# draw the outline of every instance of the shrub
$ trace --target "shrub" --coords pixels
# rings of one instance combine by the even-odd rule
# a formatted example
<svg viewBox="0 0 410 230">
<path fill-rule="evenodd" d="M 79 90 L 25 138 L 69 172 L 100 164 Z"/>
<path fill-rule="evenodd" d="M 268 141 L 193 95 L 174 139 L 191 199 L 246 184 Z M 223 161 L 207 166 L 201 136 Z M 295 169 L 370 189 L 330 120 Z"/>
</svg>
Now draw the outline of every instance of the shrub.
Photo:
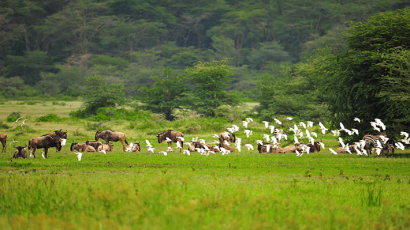
<svg viewBox="0 0 410 230">
<path fill-rule="evenodd" d="M 21 117 L 21 116 L 20 112 L 12 112 L 6 119 L 7 122 L 13 122 L 17 120 L 17 119 Z"/>
<path fill-rule="evenodd" d="M 111 127 L 107 126 L 109 125 L 103 122 L 99 122 L 97 123 L 87 123 L 87 127 L 86 130 L 90 131 L 101 130 L 99 131 L 108 130 L 106 129 L 112 130 Z"/>
<path fill-rule="evenodd" d="M 61 120 L 62 119 L 55 114 L 48 114 L 44 116 L 42 116 L 40 117 L 35 120 L 37 122 L 57 122 Z"/>
</svg>

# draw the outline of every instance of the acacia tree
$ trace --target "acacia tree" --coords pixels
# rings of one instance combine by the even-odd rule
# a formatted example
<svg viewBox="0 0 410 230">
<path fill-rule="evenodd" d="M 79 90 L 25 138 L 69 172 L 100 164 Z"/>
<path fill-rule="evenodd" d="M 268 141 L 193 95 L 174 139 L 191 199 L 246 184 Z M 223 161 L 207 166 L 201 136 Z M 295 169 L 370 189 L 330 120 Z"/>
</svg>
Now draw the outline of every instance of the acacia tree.
<svg viewBox="0 0 410 230">
<path fill-rule="evenodd" d="M 387 135 L 397 134 L 400 129 L 410 129 L 410 39 L 410 26 L 410 8 L 391 12 L 382 13 L 373 17 L 368 23 L 354 23 L 348 31 L 349 36 L 347 40 L 348 44 L 347 51 L 334 56 L 328 56 L 329 58 L 321 62 L 317 62 L 312 75 L 323 76 L 321 80 L 321 88 L 331 111 L 335 115 L 334 123 L 342 122 L 352 127 L 354 117 L 364 118 L 364 123 L 354 125 L 362 130 L 372 132 L 369 122 L 377 118 L 382 119 L 387 125 Z"/>
<path fill-rule="evenodd" d="M 194 84 L 194 86 L 190 94 L 188 95 L 189 107 L 203 115 L 213 117 L 218 107 L 222 105 L 227 105 L 234 106 L 238 104 L 238 100 L 233 93 L 226 91 L 230 80 L 229 76 L 231 75 L 226 59 L 221 61 L 207 62 L 199 62 L 193 67 L 187 69 L 185 73 Z"/>
</svg>

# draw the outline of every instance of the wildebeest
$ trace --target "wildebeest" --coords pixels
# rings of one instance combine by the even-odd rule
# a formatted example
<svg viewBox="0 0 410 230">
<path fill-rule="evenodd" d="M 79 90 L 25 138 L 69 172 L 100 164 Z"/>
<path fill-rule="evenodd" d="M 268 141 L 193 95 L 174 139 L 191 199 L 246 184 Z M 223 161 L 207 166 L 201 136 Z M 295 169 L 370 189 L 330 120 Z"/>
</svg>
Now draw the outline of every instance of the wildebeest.
<svg viewBox="0 0 410 230">
<path fill-rule="evenodd" d="M 273 144 L 264 142 L 261 145 L 259 142 L 258 147 L 258 152 L 261 153 L 285 153 L 284 149 L 281 149 L 283 148 L 277 146 L 276 148 Z M 269 146 L 269 152 L 268 149 L 268 144 Z"/>
<path fill-rule="evenodd" d="M 180 152 L 182 152 L 183 145 L 184 139 L 184 134 L 181 132 L 171 130 L 167 130 L 167 131 L 160 133 L 159 132 L 157 136 L 158 138 L 158 143 L 161 143 L 167 140 L 168 137 L 171 141 L 170 142 L 166 142 L 168 143 L 168 147 L 172 147 L 172 142 L 179 142 L 181 146 Z"/>
<path fill-rule="evenodd" d="M 111 130 L 99 131 L 97 129 L 95 136 L 95 140 L 98 141 L 99 139 L 103 139 L 106 143 L 107 145 L 109 141 L 111 141 L 115 142 L 119 141 L 122 143 L 123 147 L 123 151 L 127 150 L 126 149 L 126 144 L 128 145 L 125 134 L 120 132 L 115 132 Z"/>
<path fill-rule="evenodd" d="M 302 151 L 302 147 L 301 149 L 300 145 L 289 145 L 291 146 L 287 146 L 283 148 L 284 152 L 296 152 L 296 150 L 300 152 Z"/>
<path fill-rule="evenodd" d="M 102 142 L 98 141 L 89 141 L 88 138 L 85 144 L 88 145 L 90 145 L 94 147 L 95 150 L 99 149 L 101 145 L 102 146 L 103 145 Z"/>
<path fill-rule="evenodd" d="M 35 157 L 35 153 L 36 149 L 39 149 L 44 148 L 45 156 L 47 159 L 48 148 L 52 147 L 56 147 L 59 152 L 61 149 L 61 139 L 56 137 L 52 137 L 52 136 L 47 135 L 45 136 L 36 137 L 31 139 L 30 138 L 28 145 L 30 151 L 32 148 L 34 159 Z"/>
<path fill-rule="evenodd" d="M 27 157 L 27 151 L 26 149 L 27 145 L 23 146 L 19 146 L 15 147 L 13 144 L 13 147 L 17 149 L 14 153 L 13 156 L 13 158 L 21 158 L 26 159 Z"/>
<path fill-rule="evenodd" d="M 89 145 L 88 145 L 85 143 L 78 143 L 74 141 L 71 145 L 70 147 L 70 151 L 74 151 L 75 150 L 79 152 L 96 152 L 96 150 L 93 146 Z"/>
<path fill-rule="evenodd" d="M 113 145 L 110 143 L 106 144 L 102 144 L 102 145 L 98 147 L 97 151 L 102 151 L 100 150 L 109 151 L 113 151 Z"/>
<path fill-rule="evenodd" d="M 7 135 L 4 133 L 0 133 L 0 140 L 2 144 L 3 148 L 2 147 L 2 152 L 6 152 L 6 145 L 7 147 L 6 143 L 7 139 Z"/>
<path fill-rule="evenodd" d="M 306 146 L 310 148 L 309 152 L 312 153 L 312 152 L 315 153 L 320 152 L 320 146 L 319 142 L 314 142 L 314 144 L 310 143 L 306 144 Z"/>
<path fill-rule="evenodd" d="M 224 141 L 225 140 L 229 142 L 235 143 L 236 139 L 235 135 L 234 133 L 222 132 L 221 134 L 220 132 L 219 139 L 220 143 L 223 143 Z"/>
<path fill-rule="evenodd" d="M 140 147 L 141 149 L 140 144 L 140 142 L 134 142 L 131 148 L 131 144 L 128 144 L 127 147 L 127 151 L 132 152 L 140 152 Z"/>
<path fill-rule="evenodd" d="M 67 140 L 67 129 L 64 133 L 61 128 L 60 130 L 57 130 L 53 132 L 47 133 L 41 136 L 47 136 L 45 135 L 52 136 L 54 138 L 60 138 L 62 140 Z M 60 150 L 57 147 L 58 146 L 49 146 L 52 147 L 56 147 L 56 153 L 57 151 L 58 153 L 61 149 L 60 147 Z M 65 145 L 65 141 L 62 141 L 61 145 L 63 146 Z"/>
</svg>

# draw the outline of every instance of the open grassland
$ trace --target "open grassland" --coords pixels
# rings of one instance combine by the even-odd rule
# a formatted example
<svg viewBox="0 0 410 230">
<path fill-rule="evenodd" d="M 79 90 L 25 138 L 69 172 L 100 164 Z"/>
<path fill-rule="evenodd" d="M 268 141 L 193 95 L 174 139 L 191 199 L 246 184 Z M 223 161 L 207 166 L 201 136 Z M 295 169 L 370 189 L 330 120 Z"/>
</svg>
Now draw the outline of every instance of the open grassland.
<svg viewBox="0 0 410 230">
<path fill-rule="evenodd" d="M 166 143 L 158 144 L 155 139 L 158 124 L 171 127 L 163 127 L 160 131 L 170 128 L 181 129 L 194 121 L 179 121 L 170 123 L 159 121 L 143 131 L 132 129 L 130 123 L 139 121 L 115 121 L 106 122 L 114 129 L 126 133 L 129 141 L 142 141 L 142 151 L 138 153 L 123 153 L 119 143 L 115 143 L 115 151 L 107 153 L 84 153 L 81 161 L 65 146 L 60 153 L 55 153 L 55 148 L 49 149 L 49 159 L 42 159 L 40 149 L 36 159 L 11 159 L 13 149 L 8 147 L 7 153 L 0 153 L 0 229 L 410 229 L 410 223 L 410 150 L 398 151 L 390 158 L 364 157 L 347 154 L 332 155 L 327 149 L 297 158 L 294 154 L 261 154 L 245 149 L 228 155 L 212 154 L 207 157 L 194 152 L 189 156 L 176 151 L 165 156 L 157 153 L 166 149 Z M 17 127 L 0 131 L 7 133 L 9 142 L 14 139 L 19 142 L 15 145 L 25 144 L 31 138 L 59 128 L 68 130 L 68 145 L 74 140 L 79 142 L 94 138 L 95 131 L 89 129 L 91 121 L 66 118 L 57 122 L 35 122 L 36 117 L 54 113 L 67 118 L 69 105 L 53 105 L 46 101 L 44 107 L 37 103 L 36 112 L 21 112 L 22 116 L 31 116 L 27 127 Z M 196 137 L 203 138 L 212 143 L 212 134 L 225 129 L 225 125 L 214 121 L 215 130 L 203 127 L 202 131 L 185 135 L 186 140 Z M 248 140 L 241 132 L 237 136 L 243 138 L 242 144 L 251 143 L 255 145 L 255 139 L 260 139 L 265 131 L 263 125 L 256 122 L 249 127 L 255 132 Z M 337 140 L 331 134 L 321 137 L 326 146 L 335 149 L 338 145 Z M 151 155 L 146 150 L 144 139 L 150 140 L 157 152 Z M 16 103 L 0 120 L 4 121 L 6 116 L 17 109 Z M 57 106 L 64 107 L 55 112 L 50 111 Z M 0 108 L 9 104 L 5 103 Z"/>
</svg>

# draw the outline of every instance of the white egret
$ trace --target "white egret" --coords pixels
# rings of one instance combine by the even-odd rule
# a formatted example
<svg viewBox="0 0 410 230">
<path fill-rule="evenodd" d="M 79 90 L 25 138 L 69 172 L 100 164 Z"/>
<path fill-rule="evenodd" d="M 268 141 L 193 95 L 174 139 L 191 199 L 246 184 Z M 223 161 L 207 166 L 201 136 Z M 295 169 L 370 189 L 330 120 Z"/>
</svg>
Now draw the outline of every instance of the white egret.
<svg viewBox="0 0 410 230">
<path fill-rule="evenodd" d="M 167 152 L 173 152 L 173 150 L 171 146 L 170 145 L 167 149 Z"/>
<path fill-rule="evenodd" d="M 286 120 L 287 118 L 290 122 L 293 118 L 291 117 L 287 117 Z"/>
<path fill-rule="evenodd" d="M 183 154 L 188 154 L 186 155 L 190 156 L 190 151 L 189 150 L 185 150 L 184 149 Z"/>
<path fill-rule="evenodd" d="M 319 143 L 322 149 L 325 149 L 325 147 L 324 143 L 320 142 Z"/>
<path fill-rule="evenodd" d="M 213 138 L 219 138 L 219 136 L 217 134 L 213 134 Z"/>
<path fill-rule="evenodd" d="M 43 151 L 42 154 L 42 158 L 45 159 L 45 156 Z"/>
<path fill-rule="evenodd" d="M 335 155 L 339 154 L 335 151 L 333 149 L 329 148 L 329 149 L 331 152 L 332 153 Z"/>
<path fill-rule="evenodd" d="M 281 125 L 283 123 L 281 121 L 275 118 L 274 117 L 274 121 L 278 124 Z"/>
<path fill-rule="evenodd" d="M 165 156 L 167 156 L 167 152 L 163 151 L 158 152 L 162 154 Z"/>
<path fill-rule="evenodd" d="M 342 138 L 340 137 L 338 137 L 338 142 L 341 144 L 342 148 L 345 148 L 345 145 Z"/>
<path fill-rule="evenodd" d="M 311 121 L 307 121 L 307 127 L 313 127 L 313 122 Z"/>
<path fill-rule="evenodd" d="M 147 147 L 152 147 L 151 143 L 146 139 L 145 141 L 147 145 Z"/>
<path fill-rule="evenodd" d="M 360 123 L 362 121 L 358 118 L 356 116 L 353 120 Z"/>
<path fill-rule="evenodd" d="M 254 150 L 253 146 L 250 144 L 245 144 L 245 147 L 248 148 L 249 151 L 251 149 Z"/>
<path fill-rule="evenodd" d="M 149 147 L 148 150 L 148 152 L 154 153 L 155 149 L 153 147 Z"/>
<path fill-rule="evenodd" d="M 75 152 L 76 156 L 77 154 L 78 161 L 81 161 L 82 155 L 82 153 L 80 152 Z"/>
<path fill-rule="evenodd" d="M 251 118 L 247 118 L 245 119 L 249 124 L 249 122 L 253 122 L 253 119 Z"/>
<path fill-rule="evenodd" d="M 242 121 L 244 127 L 247 128 L 248 127 L 248 123 L 250 122 L 247 121 Z"/>
<path fill-rule="evenodd" d="M 275 126 L 271 125 L 268 127 L 270 130 L 270 131 L 272 135 L 275 129 Z"/>
<path fill-rule="evenodd" d="M 265 124 L 265 128 L 268 128 L 269 124 L 269 122 L 267 121 L 263 121 L 261 122 Z"/>
<path fill-rule="evenodd" d="M 300 126 L 302 126 L 305 130 L 307 128 L 306 124 L 304 122 L 300 122 L 299 125 Z"/>
<path fill-rule="evenodd" d="M 105 154 L 106 154 L 106 151 L 102 149 L 98 152 L 101 152 Z"/>
</svg>

